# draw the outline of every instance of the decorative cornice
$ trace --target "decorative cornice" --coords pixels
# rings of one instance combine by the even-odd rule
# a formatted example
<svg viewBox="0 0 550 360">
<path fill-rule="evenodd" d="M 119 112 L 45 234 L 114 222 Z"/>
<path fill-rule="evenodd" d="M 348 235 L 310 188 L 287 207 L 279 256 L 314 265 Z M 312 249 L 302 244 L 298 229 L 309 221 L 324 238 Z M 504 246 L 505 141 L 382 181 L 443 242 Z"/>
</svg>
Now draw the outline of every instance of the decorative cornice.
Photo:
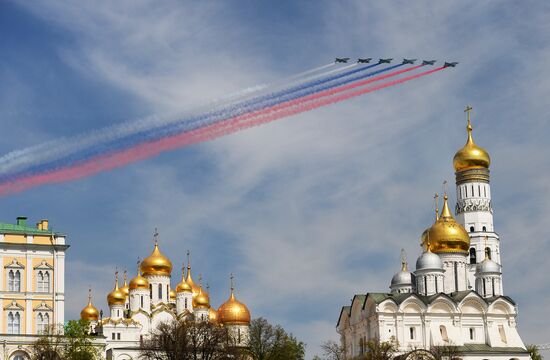
<svg viewBox="0 0 550 360">
<path fill-rule="evenodd" d="M 492 204 L 489 199 L 462 199 L 457 202 L 455 209 L 455 213 L 458 214 L 466 212 L 470 212 L 483 211 L 488 212 L 492 214 L 493 213 Z"/>
<path fill-rule="evenodd" d="M 456 181 L 456 185 L 460 185 L 464 183 L 471 182 L 476 182 L 489 183 L 490 175 L 490 170 L 483 168 L 474 168 L 470 169 L 467 169 L 455 172 Z"/>
</svg>

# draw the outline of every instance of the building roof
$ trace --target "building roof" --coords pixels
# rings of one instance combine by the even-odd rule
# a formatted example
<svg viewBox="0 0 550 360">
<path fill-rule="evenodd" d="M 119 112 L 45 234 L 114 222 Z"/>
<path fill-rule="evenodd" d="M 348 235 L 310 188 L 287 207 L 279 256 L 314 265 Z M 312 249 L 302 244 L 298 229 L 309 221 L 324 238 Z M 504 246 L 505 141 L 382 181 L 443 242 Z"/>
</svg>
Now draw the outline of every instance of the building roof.
<svg viewBox="0 0 550 360">
<path fill-rule="evenodd" d="M 65 235 L 57 232 L 53 232 L 50 228 L 50 230 L 42 230 L 35 227 L 29 226 L 28 225 L 4 223 L 0 222 L 0 234 L 16 234 L 39 235 L 48 235 L 63 236 Z"/>
<path fill-rule="evenodd" d="M 343 313 L 346 313 L 346 317 L 347 315 L 349 318 L 351 311 L 351 306 L 343 306 L 340 313 L 336 327 L 338 327 L 342 318 Z"/>
<path fill-rule="evenodd" d="M 529 352 L 525 349 L 520 347 L 492 347 L 486 344 L 468 344 L 457 347 L 458 352 L 466 354 L 485 354 L 489 353 L 496 354 L 526 354 Z"/>
</svg>

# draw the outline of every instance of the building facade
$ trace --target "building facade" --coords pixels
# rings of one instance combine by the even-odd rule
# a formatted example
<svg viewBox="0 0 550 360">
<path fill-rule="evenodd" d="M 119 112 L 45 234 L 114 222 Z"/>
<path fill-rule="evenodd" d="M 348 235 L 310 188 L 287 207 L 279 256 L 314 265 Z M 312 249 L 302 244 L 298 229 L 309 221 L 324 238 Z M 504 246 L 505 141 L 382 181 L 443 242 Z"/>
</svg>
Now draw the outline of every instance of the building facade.
<svg viewBox="0 0 550 360">
<path fill-rule="evenodd" d="M 407 261 L 403 258 L 400 271 L 392 277 L 389 293 L 371 293 L 355 295 L 350 306 L 345 306 L 341 309 L 337 328 L 348 359 L 365 354 L 369 342 L 392 342 L 397 346 L 399 356 L 414 358 L 419 351 L 445 347 L 455 349 L 463 359 L 530 359 L 516 326 L 517 306 L 512 299 L 504 294 L 500 250 L 500 238 L 494 230 L 489 171 L 490 161 L 489 153 L 476 144 L 473 139 L 470 118 L 471 107 L 468 107 L 467 142 L 454 156 L 453 163 L 456 179 L 456 195 L 455 218 L 451 211 L 447 194 L 443 197 L 443 206 L 440 213 L 436 202 L 436 214 L 434 223 L 422 233 L 420 244 L 423 251 L 418 258 L 414 272 L 409 271 Z"/>
<path fill-rule="evenodd" d="M 172 262 L 161 253 L 155 234 L 155 242 L 152 254 L 139 263 L 136 275 L 128 282 L 125 275 L 121 284 L 116 272 L 113 290 L 106 296 L 110 312 L 103 318 L 97 308 L 93 305 L 91 295 L 86 306 L 82 309 L 81 318 L 90 321 L 91 331 L 105 347 L 107 359 L 120 360 L 139 359 L 140 343 L 161 323 L 176 320 L 207 321 L 226 327 L 232 335 L 237 346 L 247 347 L 249 337 L 250 313 L 245 304 L 236 299 L 232 276 L 230 293 L 227 301 L 217 309 L 210 305 L 209 290 L 193 280 L 189 252 L 186 269 L 182 268 L 181 280 L 172 287 Z"/>
<path fill-rule="evenodd" d="M 26 217 L 18 217 L 15 224 L 0 223 L 0 268 L 2 272 L 0 278 L 0 304 L 1 308 L 0 325 L 0 340 L 2 348 L 0 352 L 0 359 L 21 360 L 27 359 L 26 347 L 35 341 L 37 337 L 52 325 L 62 326 L 64 322 L 65 282 L 64 276 L 65 270 L 65 253 L 68 247 L 65 235 L 50 230 L 48 220 L 42 220 L 34 226 L 28 226 Z"/>
</svg>

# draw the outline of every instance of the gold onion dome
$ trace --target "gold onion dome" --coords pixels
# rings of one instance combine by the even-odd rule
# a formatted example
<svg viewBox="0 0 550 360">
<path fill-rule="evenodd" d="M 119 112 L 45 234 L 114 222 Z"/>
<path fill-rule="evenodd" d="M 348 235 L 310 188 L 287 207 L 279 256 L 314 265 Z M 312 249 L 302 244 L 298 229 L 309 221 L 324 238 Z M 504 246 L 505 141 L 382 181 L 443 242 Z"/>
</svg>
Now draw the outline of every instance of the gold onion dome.
<svg viewBox="0 0 550 360">
<path fill-rule="evenodd" d="M 196 308 L 210 308 L 209 297 L 208 293 L 202 290 L 202 287 L 199 287 L 199 292 L 193 299 L 193 307 Z"/>
<path fill-rule="evenodd" d="M 472 128 L 470 120 L 470 115 L 471 107 L 467 107 L 466 111 L 468 111 L 468 119 L 467 128 L 468 136 L 466 144 L 456 153 L 453 160 L 453 164 L 455 171 L 459 171 L 476 168 L 483 168 L 488 169 L 490 164 L 490 157 L 487 151 L 481 147 L 475 144 L 472 135 Z"/>
<path fill-rule="evenodd" d="M 169 293 L 169 296 L 170 300 L 176 300 L 176 291 L 172 289 L 171 289 Z"/>
<path fill-rule="evenodd" d="M 233 288 L 232 287 L 230 296 L 228 300 L 219 307 L 218 312 L 218 319 L 219 323 L 229 325 L 250 325 L 250 312 L 245 304 L 237 300 L 234 294 Z"/>
<path fill-rule="evenodd" d="M 91 295 L 91 290 L 90 290 L 88 299 L 88 303 L 86 307 L 83 308 L 80 314 L 80 316 L 82 320 L 91 321 L 98 321 L 99 317 L 99 312 L 97 308 L 92 304 Z"/>
<path fill-rule="evenodd" d="M 214 309 L 211 307 L 210 309 L 209 307 L 209 312 L 208 317 L 209 315 L 209 321 L 212 323 L 217 324 L 218 320 L 218 312 Z"/>
<path fill-rule="evenodd" d="M 137 276 L 132 279 L 129 284 L 129 289 L 134 290 L 140 289 L 143 290 L 149 290 L 149 284 L 148 280 L 141 275 L 140 266 L 140 262 L 138 258 L 138 261 Z"/>
<path fill-rule="evenodd" d="M 449 208 L 447 195 L 445 193 L 443 208 L 440 215 L 433 225 L 422 234 L 422 244 L 425 249 L 429 246 L 432 253 L 451 253 L 455 252 L 464 253 L 468 253 L 470 246 L 470 238 L 464 227 L 455 221 Z"/>
<path fill-rule="evenodd" d="M 124 281 L 123 285 L 120 289 L 124 294 L 127 299 L 129 295 L 129 287 L 127 281 L 126 271 L 124 271 Z"/>
<path fill-rule="evenodd" d="M 185 278 L 184 268 L 182 268 L 182 279 L 180 283 L 176 285 L 176 291 L 177 293 L 184 292 L 192 292 L 193 290 L 191 286 L 191 285 L 188 284 Z"/>
<path fill-rule="evenodd" d="M 115 288 L 108 294 L 107 299 L 109 306 L 116 305 L 124 305 L 125 303 L 126 297 L 123 292 L 119 289 L 118 280 L 118 273 L 117 273 L 115 281 Z"/>
<path fill-rule="evenodd" d="M 155 246 L 153 251 L 150 256 L 149 256 L 143 260 L 140 267 L 142 272 L 145 276 L 152 275 L 157 275 L 170 276 L 172 269 L 172 265 L 171 261 L 162 254 L 159 249 L 157 240 L 155 242 Z"/>
<path fill-rule="evenodd" d="M 200 286 L 199 286 L 193 281 L 191 273 L 191 267 L 189 264 L 187 268 L 187 273 L 186 282 L 191 288 L 193 293 L 193 297 L 195 297 L 199 294 L 200 290 Z"/>
</svg>

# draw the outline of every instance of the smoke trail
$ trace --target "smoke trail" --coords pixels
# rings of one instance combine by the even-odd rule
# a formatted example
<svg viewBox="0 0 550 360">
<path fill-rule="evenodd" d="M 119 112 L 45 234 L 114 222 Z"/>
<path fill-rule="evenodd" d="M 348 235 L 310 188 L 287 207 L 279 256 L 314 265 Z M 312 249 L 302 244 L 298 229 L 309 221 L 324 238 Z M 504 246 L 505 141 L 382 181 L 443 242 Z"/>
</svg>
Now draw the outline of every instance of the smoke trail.
<svg viewBox="0 0 550 360">
<path fill-rule="evenodd" d="M 314 109 L 346 100 L 358 96 L 399 84 L 443 70 L 444 66 L 363 89 L 353 91 L 290 107 L 280 111 L 268 113 L 268 115 L 260 114 L 249 121 L 243 121 L 242 117 L 236 117 L 227 121 L 155 141 L 148 142 L 127 150 L 87 161 L 72 167 L 27 177 L 14 182 L 0 184 L 0 194 L 5 194 L 23 190 L 40 184 L 62 182 L 76 179 L 91 175 L 98 172 L 112 169 L 128 163 L 137 161 L 154 156 L 162 152 L 199 142 L 211 140 L 251 127 L 259 125 Z"/>
<path fill-rule="evenodd" d="M 245 113 L 272 106 L 278 103 L 310 94 L 371 76 L 403 66 L 403 64 L 394 65 L 373 72 L 346 78 L 342 75 L 349 73 L 357 73 L 379 64 L 374 64 L 363 68 L 343 73 L 313 82 L 319 84 L 306 89 L 304 84 L 285 90 L 252 99 L 243 103 L 238 103 L 227 108 L 212 112 L 189 119 L 185 119 L 175 123 L 171 122 L 164 126 L 150 130 L 146 128 L 144 132 L 131 134 L 125 139 L 114 138 L 119 141 L 113 145 L 105 141 L 95 144 L 91 141 L 90 147 L 82 153 L 73 152 L 67 157 L 48 162 L 44 162 L 18 173 L 0 176 L 0 181 L 4 181 L 22 176 L 26 174 L 41 172 L 70 165 L 73 163 L 86 160 L 104 153 L 116 150 L 120 151 L 145 141 L 153 141 L 159 138 L 169 136 L 183 131 L 190 130 Z M 343 78 L 343 80 L 327 80 Z M 102 137 L 100 131 L 97 137 Z"/>
</svg>

